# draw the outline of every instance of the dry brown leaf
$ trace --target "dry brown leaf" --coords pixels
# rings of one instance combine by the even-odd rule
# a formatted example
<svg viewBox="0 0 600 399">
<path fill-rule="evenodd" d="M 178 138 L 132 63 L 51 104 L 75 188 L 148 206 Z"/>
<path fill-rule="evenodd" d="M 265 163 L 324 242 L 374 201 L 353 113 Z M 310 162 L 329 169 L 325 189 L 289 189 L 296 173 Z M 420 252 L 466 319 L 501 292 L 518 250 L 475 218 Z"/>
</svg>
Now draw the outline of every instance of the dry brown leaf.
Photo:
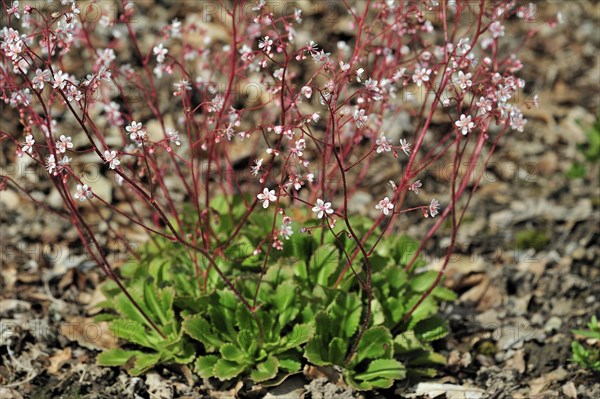
<svg viewBox="0 0 600 399">
<path fill-rule="evenodd" d="M 524 357 L 524 349 L 518 349 L 515 353 L 512 358 L 508 359 L 506 363 L 506 368 L 512 368 L 517 370 L 521 373 L 524 373 L 526 369 L 526 365 Z"/>
<path fill-rule="evenodd" d="M 61 334 L 71 341 L 76 341 L 79 345 L 93 350 L 112 349 L 117 347 L 118 340 L 109 329 L 107 322 L 97 322 L 90 318 L 78 318 L 69 319 L 68 322 L 61 324 Z"/>
<path fill-rule="evenodd" d="M 568 397 L 573 399 L 577 399 L 577 389 L 574 383 L 572 381 L 562 386 L 562 392 Z"/>
<path fill-rule="evenodd" d="M 49 358 L 50 364 L 47 370 L 49 374 L 54 375 L 58 374 L 61 367 L 66 363 L 71 360 L 72 356 L 72 350 L 68 347 L 59 351 Z"/>
<path fill-rule="evenodd" d="M 341 381 L 341 376 L 339 372 L 332 367 L 325 367 L 310 365 L 306 365 L 303 371 L 305 376 L 310 380 L 322 378 L 327 378 L 331 382 L 337 384 Z"/>
<path fill-rule="evenodd" d="M 465 285 L 472 285 L 473 283 L 477 284 L 471 288 L 460 296 L 460 300 L 464 302 L 478 303 L 483 296 L 490 285 L 490 281 L 488 276 L 484 274 L 480 274 L 478 275 L 472 275 L 465 279 Z"/>
<path fill-rule="evenodd" d="M 533 395 L 541 394 L 544 390 L 546 388 L 554 382 L 564 380 L 567 376 L 567 371 L 561 367 L 559 368 L 530 381 L 529 380 L 529 385 L 531 389 L 530 394 Z"/>
</svg>

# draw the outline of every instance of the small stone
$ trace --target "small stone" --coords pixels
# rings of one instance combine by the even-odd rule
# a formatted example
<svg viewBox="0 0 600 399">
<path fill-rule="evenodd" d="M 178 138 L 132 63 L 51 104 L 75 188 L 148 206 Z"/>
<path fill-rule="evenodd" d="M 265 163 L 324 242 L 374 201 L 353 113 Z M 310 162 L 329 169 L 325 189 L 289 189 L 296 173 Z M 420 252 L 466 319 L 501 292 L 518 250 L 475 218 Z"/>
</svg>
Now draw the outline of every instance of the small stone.
<svg viewBox="0 0 600 399">
<path fill-rule="evenodd" d="M 574 383 L 572 381 L 562 386 L 562 391 L 567 397 L 575 399 L 577 398 L 577 390 Z"/>
<path fill-rule="evenodd" d="M 544 323 L 544 319 L 540 313 L 535 313 L 531 318 L 531 323 L 534 325 L 541 325 Z"/>
<path fill-rule="evenodd" d="M 19 207 L 20 201 L 19 195 L 15 192 L 11 190 L 6 190 L 4 191 L 0 191 L 0 204 L 4 205 L 5 206 L 9 209 L 11 210 L 15 209 Z"/>
<path fill-rule="evenodd" d="M 572 311 L 573 307 L 573 301 L 569 299 L 563 298 L 557 298 L 552 300 L 551 301 L 551 308 L 552 306 L 551 314 L 558 316 L 564 316 L 568 314 Z"/>
<path fill-rule="evenodd" d="M 579 247 L 578 247 L 572 252 L 571 256 L 576 260 L 580 260 L 584 258 L 585 256 L 585 248 Z"/>
<path fill-rule="evenodd" d="M 477 315 L 476 316 L 476 320 L 483 325 L 483 327 L 487 329 L 490 328 L 495 328 L 500 322 L 497 311 L 494 309 L 489 309 Z"/>
<path fill-rule="evenodd" d="M 553 316 L 545 323 L 544 327 L 544 331 L 548 333 L 554 332 L 559 330 L 562 325 L 562 321 L 559 317 L 555 316 Z"/>
</svg>

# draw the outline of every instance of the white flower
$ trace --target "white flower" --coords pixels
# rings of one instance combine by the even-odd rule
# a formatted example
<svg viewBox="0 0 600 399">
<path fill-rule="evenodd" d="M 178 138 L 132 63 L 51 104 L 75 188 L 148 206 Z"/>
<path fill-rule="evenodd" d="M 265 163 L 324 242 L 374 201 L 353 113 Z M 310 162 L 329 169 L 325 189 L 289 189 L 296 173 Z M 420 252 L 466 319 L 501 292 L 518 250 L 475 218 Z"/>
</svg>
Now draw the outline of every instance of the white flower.
<svg viewBox="0 0 600 399">
<path fill-rule="evenodd" d="M 116 151 L 109 151 L 107 150 L 104 152 L 105 162 L 109 163 L 109 165 L 110 169 L 114 169 L 118 166 L 120 165 L 120 161 L 118 160 Z"/>
<path fill-rule="evenodd" d="M 312 95 L 312 88 L 308 86 L 303 86 L 301 90 L 301 94 L 305 96 L 308 99 L 310 99 Z"/>
<path fill-rule="evenodd" d="M 26 152 L 30 154 L 32 153 L 33 146 L 35 143 L 35 141 L 32 135 L 30 134 L 28 134 L 25 139 L 25 144 L 22 148 L 22 152 Z"/>
<path fill-rule="evenodd" d="M 388 215 L 390 211 L 394 208 L 394 205 L 393 205 L 388 197 L 385 197 L 383 200 L 379 201 L 378 205 L 375 206 L 375 208 L 381 211 L 384 215 Z"/>
<path fill-rule="evenodd" d="M 494 21 L 490 26 L 489 28 L 492 35 L 494 39 L 504 36 L 504 26 L 498 21 Z"/>
<path fill-rule="evenodd" d="M 6 10 L 9 16 L 10 15 L 15 15 L 13 16 L 17 19 L 20 19 L 19 0 L 15 0 L 14 2 L 13 0 L 12 6 Z"/>
<path fill-rule="evenodd" d="M 153 50 L 153 54 L 157 56 L 157 62 L 160 64 L 164 62 L 167 52 L 168 54 L 168 49 L 164 48 L 162 43 L 158 44 L 160 45 L 154 46 Z"/>
<path fill-rule="evenodd" d="M 440 203 L 434 197 L 431 202 L 429 206 L 429 213 L 431 217 L 435 217 L 439 213 L 439 209 Z"/>
<path fill-rule="evenodd" d="M 472 83 L 471 79 L 472 75 L 471 73 L 464 74 L 464 72 L 459 70 L 458 75 L 458 81 L 460 88 L 464 90 L 468 87 L 472 87 Z"/>
<path fill-rule="evenodd" d="M 422 68 L 420 69 L 415 71 L 415 72 L 412 76 L 413 81 L 418 85 L 416 86 L 420 86 L 425 82 L 429 81 L 430 79 L 429 75 L 430 75 L 432 71 L 431 69 Z"/>
<path fill-rule="evenodd" d="M 74 148 L 73 147 L 73 145 L 71 141 L 71 137 L 66 137 L 63 135 L 61 135 L 55 145 L 56 145 L 56 149 L 61 153 L 65 153 L 66 149 Z"/>
<path fill-rule="evenodd" d="M 483 97 L 480 97 L 479 101 L 476 102 L 476 106 L 478 107 L 478 111 L 482 114 L 486 114 L 486 113 L 491 111 L 492 109 L 492 101 Z"/>
<path fill-rule="evenodd" d="M 400 139 L 400 143 L 402 151 L 403 151 L 407 156 L 410 155 L 411 150 L 410 146 L 412 145 L 409 143 L 404 139 Z"/>
<path fill-rule="evenodd" d="M 264 188 L 263 193 L 258 194 L 257 197 L 259 200 L 263 202 L 263 208 L 267 208 L 268 207 L 270 202 L 275 202 L 277 199 L 277 197 L 274 190 L 269 190 L 268 188 Z"/>
<path fill-rule="evenodd" d="M 181 35 L 181 29 L 182 23 L 176 18 L 172 20 L 170 28 L 171 32 L 171 37 L 175 38 L 179 38 Z"/>
<path fill-rule="evenodd" d="M 365 110 L 363 109 L 355 109 L 353 117 L 356 124 L 357 128 L 361 128 L 366 123 L 368 119 L 368 115 L 365 115 Z"/>
<path fill-rule="evenodd" d="M 56 174 L 56 164 L 54 155 L 50 155 L 46 160 L 46 168 L 50 174 Z"/>
<path fill-rule="evenodd" d="M 376 150 L 377 153 L 386 152 L 387 152 L 391 151 L 391 147 L 388 142 L 386 137 L 383 135 L 375 141 L 378 146 Z"/>
<path fill-rule="evenodd" d="M 362 74 L 364 73 L 364 69 L 363 68 L 359 68 L 356 73 L 357 77 L 356 75 L 356 80 L 359 82 L 361 82 L 362 78 Z"/>
<path fill-rule="evenodd" d="M 302 10 L 297 8 L 295 8 L 294 11 L 294 16 L 297 23 L 301 23 L 302 21 L 301 14 L 302 16 Z"/>
<path fill-rule="evenodd" d="M 166 132 L 170 141 L 171 142 L 178 146 L 180 146 L 181 145 L 179 133 L 177 130 L 170 129 Z"/>
<path fill-rule="evenodd" d="M 142 127 L 142 123 L 140 122 L 136 122 L 136 120 L 132 121 L 130 125 L 126 126 L 126 131 L 130 133 L 130 139 L 136 141 L 138 141 L 144 139 L 146 135 L 146 130 Z"/>
<path fill-rule="evenodd" d="M 251 165 L 252 175 L 257 176 L 262 167 L 263 159 L 261 158 L 260 159 L 256 159 L 254 162 L 255 164 L 256 165 L 252 166 Z"/>
<path fill-rule="evenodd" d="M 97 60 L 96 62 L 103 65 L 108 66 L 114 61 L 116 57 L 113 49 L 109 48 L 105 49 L 97 49 L 96 52 L 97 56 Z"/>
<path fill-rule="evenodd" d="M 85 184 L 82 185 L 78 183 L 76 191 L 73 196 L 75 199 L 79 199 L 80 202 L 85 202 L 88 198 L 93 198 L 93 194 L 90 188 Z"/>
<path fill-rule="evenodd" d="M 311 55 L 315 63 L 324 63 L 329 61 L 329 59 L 330 53 L 327 53 L 323 50 L 318 51 L 320 52 L 316 52 L 312 54 Z"/>
<path fill-rule="evenodd" d="M 292 149 L 292 154 L 299 156 L 297 157 L 302 157 L 303 155 L 303 151 L 304 151 L 306 147 L 306 143 L 305 139 L 300 139 L 295 142 L 295 148 Z"/>
<path fill-rule="evenodd" d="M 367 90 L 369 90 L 375 92 L 379 92 L 380 90 L 378 86 L 378 81 L 370 78 L 366 80 L 364 84 Z"/>
<path fill-rule="evenodd" d="M 522 132 L 524 127 L 527 122 L 527 119 L 523 117 L 523 114 L 521 110 L 517 107 L 513 107 L 510 111 L 509 118 L 510 116 L 510 124 L 512 129 Z"/>
<path fill-rule="evenodd" d="M 460 39 L 458 44 L 457 45 L 457 53 L 460 57 L 461 56 L 465 54 L 469 51 L 471 50 L 470 39 L 467 37 L 464 38 Z"/>
<path fill-rule="evenodd" d="M 56 88 L 63 89 L 67 83 L 65 79 L 69 76 L 60 70 L 55 73 L 53 77 L 54 80 L 53 84 L 53 88 Z"/>
<path fill-rule="evenodd" d="M 399 68 L 395 73 L 392 78 L 395 81 L 400 79 L 404 76 L 406 69 L 407 68 Z"/>
<path fill-rule="evenodd" d="M 345 72 L 346 70 L 347 72 L 350 68 L 350 64 L 346 63 L 342 62 L 344 61 L 339 61 L 339 65 L 341 70 Z"/>
<path fill-rule="evenodd" d="M 273 77 L 276 79 L 281 81 L 283 78 L 284 68 L 279 68 L 273 73 Z"/>
<path fill-rule="evenodd" d="M 460 119 L 461 120 L 455 121 L 455 125 L 460 129 L 462 134 L 465 135 L 471 131 L 475 125 L 471 120 L 470 114 L 467 118 L 464 114 L 461 114 Z"/>
<path fill-rule="evenodd" d="M 259 49 L 262 49 L 265 53 L 269 54 L 271 51 L 271 47 L 273 43 L 273 40 L 268 36 L 264 36 L 264 38 L 263 39 L 259 39 L 259 43 L 258 45 Z"/>
<path fill-rule="evenodd" d="M 410 185 L 409 185 L 408 189 L 409 191 L 413 191 L 416 195 L 418 195 L 421 187 L 422 187 L 422 184 L 420 180 L 418 180 L 416 181 Z"/>
<path fill-rule="evenodd" d="M 51 75 L 50 71 L 46 68 L 43 72 L 42 70 L 38 68 L 35 72 L 36 76 L 32 79 L 32 84 L 35 89 L 39 89 L 40 90 L 44 88 L 45 84 L 45 82 L 49 82 L 51 79 Z"/>
<path fill-rule="evenodd" d="M 281 228 L 280 230 L 280 234 L 284 239 L 289 240 L 293 232 L 291 224 L 292 222 L 291 218 L 287 216 L 284 216 L 282 222 Z"/>
<path fill-rule="evenodd" d="M 264 0 L 260 0 L 256 5 L 252 7 L 252 10 L 255 11 L 260 11 L 265 5 L 266 1 Z"/>
<path fill-rule="evenodd" d="M 190 91 L 192 90 L 191 83 L 184 79 L 183 80 L 179 80 L 181 81 L 173 84 L 173 86 L 177 89 L 173 92 L 173 96 L 178 96 L 182 95 L 185 91 Z"/>
<path fill-rule="evenodd" d="M 320 220 L 325 214 L 329 214 L 333 213 L 333 209 L 331 209 L 331 203 L 329 202 L 325 202 L 321 199 L 317 199 L 317 203 L 316 204 L 312 209 L 313 212 L 317 213 L 317 216 Z"/>
</svg>

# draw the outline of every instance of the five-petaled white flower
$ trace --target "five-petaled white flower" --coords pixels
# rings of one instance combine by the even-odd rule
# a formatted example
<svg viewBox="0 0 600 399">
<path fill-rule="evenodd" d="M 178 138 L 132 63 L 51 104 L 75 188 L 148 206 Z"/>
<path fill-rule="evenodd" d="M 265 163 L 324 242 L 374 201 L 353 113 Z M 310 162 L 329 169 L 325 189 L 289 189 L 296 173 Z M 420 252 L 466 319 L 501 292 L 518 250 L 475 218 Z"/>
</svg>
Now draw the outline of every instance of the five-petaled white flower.
<svg viewBox="0 0 600 399">
<path fill-rule="evenodd" d="M 375 141 L 378 147 L 377 146 L 376 152 L 378 153 L 391 151 L 391 147 L 388 142 L 386 137 L 383 135 Z"/>
<path fill-rule="evenodd" d="M 280 234 L 284 239 L 289 240 L 292 234 L 293 234 L 293 230 L 291 225 L 292 221 L 290 217 L 288 216 L 284 216 L 282 222 L 281 228 L 280 230 Z"/>
<path fill-rule="evenodd" d="M 499 21 L 495 21 L 489 26 L 490 32 L 491 32 L 494 39 L 504 36 L 504 27 Z"/>
<path fill-rule="evenodd" d="M 366 123 L 368 119 L 368 115 L 365 115 L 365 110 L 363 109 L 355 109 L 353 117 L 357 128 L 361 128 Z"/>
<path fill-rule="evenodd" d="M 145 128 L 142 127 L 142 123 L 140 122 L 136 122 L 137 121 L 132 121 L 130 125 L 126 126 L 126 131 L 130 133 L 130 136 L 131 140 L 135 140 L 136 141 L 141 140 L 145 138 L 146 134 Z"/>
<path fill-rule="evenodd" d="M 67 82 L 66 80 L 69 76 L 60 70 L 53 75 L 53 88 L 65 89 L 64 88 Z"/>
<path fill-rule="evenodd" d="M 292 148 L 291 151 L 292 155 L 297 155 L 295 156 L 302 157 L 303 155 L 303 151 L 304 151 L 306 147 L 306 143 L 305 139 L 300 139 L 295 142 L 295 148 Z"/>
<path fill-rule="evenodd" d="M 389 198 L 390 197 L 385 197 L 383 200 L 379 201 L 378 205 L 375 206 L 375 208 L 381 211 L 384 215 L 388 215 L 389 213 L 394 207 Z"/>
<path fill-rule="evenodd" d="M 471 80 L 472 74 L 470 73 L 465 74 L 463 71 L 459 71 L 458 74 L 458 81 L 459 87 L 463 90 L 464 90 L 468 87 L 472 87 L 472 82 Z"/>
<path fill-rule="evenodd" d="M 419 193 L 420 189 L 422 186 L 422 184 L 420 180 L 415 181 L 415 182 L 408 186 L 408 190 L 411 191 L 413 191 L 417 196 Z"/>
<path fill-rule="evenodd" d="M 184 79 L 178 82 L 173 84 L 176 90 L 173 92 L 173 96 L 178 96 L 183 95 L 184 92 L 185 94 L 185 91 L 190 91 L 192 90 L 191 83 Z"/>
<path fill-rule="evenodd" d="M 305 96 L 308 99 L 310 99 L 312 95 L 312 88 L 309 86 L 303 86 L 301 90 L 301 94 Z"/>
<path fill-rule="evenodd" d="M 13 16 L 17 19 L 20 19 L 19 0 L 15 0 L 15 2 L 14 0 L 11 7 L 10 7 L 6 10 L 9 16 L 10 15 L 15 15 Z"/>
<path fill-rule="evenodd" d="M 74 148 L 73 147 L 73 145 L 71 141 L 71 137 L 67 137 L 63 135 L 61 135 L 56 143 L 56 149 L 61 153 L 65 153 L 66 149 Z"/>
<path fill-rule="evenodd" d="M 32 86 L 36 89 L 43 89 L 45 85 L 45 82 L 50 82 L 52 78 L 51 72 L 47 69 L 46 68 L 43 72 L 42 70 L 38 68 L 35 72 L 36 76 L 32 79 Z"/>
<path fill-rule="evenodd" d="M 28 134 L 25 139 L 25 143 L 23 147 L 22 148 L 22 152 L 26 152 L 30 154 L 32 153 L 33 146 L 35 143 L 35 141 L 32 135 L 30 134 Z"/>
<path fill-rule="evenodd" d="M 420 86 L 425 82 L 429 81 L 430 79 L 429 75 L 430 75 L 432 71 L 431 69 L 422 68 L 420 69 L 415 71 L 415 72 L 412 76 L 413 81 L 418 85 L 416 86 Z"/>
<path fill-rule="evenodd" d="M 114 169 L 121 164 L 117 156 L 117 155 L 116 151 L 109 151 L 107 150 L 104 152 L 105 162 L 109 163 L 109 165 L 110 169 Z"/>
<path fill-rule="evenodd" d="M 170 129 L 166 132 L 169 138 L 170 142 L 174 143 L 175 145 L 179 146 L 181 145 L 179 133 L 177 130 Z"/>
<path fill-rule="evenodd" d="M 90 188 L 85 184 L 82 185 L 78 183 L 76 191 L 73 196 L 75 199 L 79 199 L 80 202 L 85 202 L 88 198 L 93 198 L 93 194 Z"/>
<path fill-rule="evenodd" d="M 329 202 L 325 202 L 321 199 L 317 199 L 317 203 L 316 204 L 312 209 L 313 213 L 317 213 L 317 216 L 320 220 L 325 214 L 329 214 L 333 213 L 333 209 L 331 209 L 331 203 Z"/>
<path fill-rule="evenodd" d="M 478 107 L 478 111 L 482 114 L 486 114 L 486 113 L 491 111 L 492 109 L 492 101 L 489 99 L 482 97 L 480 97 L 479 101 L 476 102 L 476 106 Z"/>
<path fill-rule="evenodd" d="M 167 52 L 168 54 L 168 49 L 164 48 L 162 43 L 157 44 L 159 45 L 153 47 L 153 54 L 157 56 L 157 62 L 160 64 L 164 62 Z"/>
<path fill-rule="evenodd" d="M 271 47 L 273 43 L 273 40 L 268 36 L 264 36 L 264 38 L 263 39 L 259 39 L 259 43 L 258 45 L 259 49 L 262 49 L 265 53 L 269 54 L 271 51 Z"/>
<path fill-rule="evenodd" d="M 409 143 L 408 143 L 406 139 L 400 139 L 400 143 L 402 151 L 408 156 L 409 154 L 410 156 L 411 148 L 410 149 L 411 144 Z"/>
<path fill-rule="evenodd" d="M 440 203 L 434 198 L 433 198 L 429 206 L 429 213 L 431 217 L 435 217 L 439 213 L 439 209 Z"/>
<path fill-rule="evenodd" d="M 455 122 L 455 126 L 456 126 L 460 129 L 462 134 L 465 135 L 471 132 L 471 131 L 475 125 L 471 120 L 471 116 L 469 115 L 468 117 L 463 114 L 461 114 L 460 119 L 456 121 Z"/>
<path fill-rule="evenodd" d="M 264 188 L 263 193 L 259 193 L 257 196 L 258 199 L 263 202 L 263 208 L 267 208 L 268 207 L 270 202 L 275 202 L 277 199 L 277 197 L 274 190 L 269 190 L 268 188 Z"/>
</svg>

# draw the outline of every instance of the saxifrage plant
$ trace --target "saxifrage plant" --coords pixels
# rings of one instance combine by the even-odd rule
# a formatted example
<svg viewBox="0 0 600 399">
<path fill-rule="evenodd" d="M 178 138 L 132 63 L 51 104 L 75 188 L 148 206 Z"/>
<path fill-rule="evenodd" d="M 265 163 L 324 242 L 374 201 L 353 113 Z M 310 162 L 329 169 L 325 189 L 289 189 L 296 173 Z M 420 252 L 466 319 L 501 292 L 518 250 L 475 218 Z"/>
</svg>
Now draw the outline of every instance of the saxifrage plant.
<svg viewBox="0 0 600 399">
<path fill-rule="evenodd" d="M 123 340 L 144 347 L 144 351 L 116 349 L 106 351 L 99 356 L 100 365 L 125 365 L 134 376 L 159 363 L 192 363 L 200 377 L 214 377 L 225 380 L 246 374 L 255 382 L 274 384 L 290 374 L 299 372 L 305 361 L 322 366 L 336 366 L 345 370 L 344 376 L 349 383 L 360 389 L 384 388 L 411 373 L 415 375 L 432 375 L 436 371 L 428 366 L 445 363 L 444 357 L 435 353 L 429 342 L 444 337 L 447 332 L 444 321 L 436 317 L 438 299 L 453 300 L 455 293 L 438 286 L 422 305 L 406 319 L 409 311 L 437 276 L 436 272 L 421 273 L 412 278 L 402 269 L 419 244 L 405 237 L 385 240 L 372 257 L 373 273 L 373 316 L 369 327 L 353 354 L 350 347 L 360 324 L 365 301 L 360 295 L 360 280 L 365 277 L 364 267 L 355 264 L 356 277 L 347 275 L 338 288 L 332 288 L 333 278 L 346 264 L 344 253 L 351 249 L 351 241 L 344 232 L 324 231 L 322 237 L 307 232 L 318 226 L 306 221 L 304 234 L 295 234 L 283 243 L 283 247 L 271 260 L 271 265 L 262 279 L 256 278 L 265 255 L 253 252 L 257 245 L 256 238 L 270 232 L 264 221 L 269 214 L 263 210 L 253 213 L 239 233 L 240 246 L 217 261 L 221 270 L 231 273 L 233 286 L 245 298 L 252 298 L 260 282 L 262 286 L 252 306 L 261 309 L 253 314 L 224 285 L 215 272 L 208 273 L 206 290 L 199 290 L 193 264 L 179 245 L 163 239 L 147 244 L 138 252 L 142 257 L 126 264 L 121 269 L 127 287 L 134 297 L 146 306 L 145 310 L 151 318 L 158 320 L 161 331 L 170 333 L 164 341 L 143 320 L 115 283 L 109 281 L 105 289 L 107 300 L 104 304 L 105 310 L 116 310 L 116 315 L 102 314 L 98 320 L 110 320 L 110 329 Z M 226 211 L 227 198 L 214 198 L 215 212 L 233 215 L 242 213 L 244 201 L 234 196 L 230 209 Z M 224 214 L 211 227 L 217 234 L 226 233 L 229 226 L 221 222 L 228 217 Z M 354 217 L 353 223 L 362 235 L 369 226 L 369 219 Z M 195 341 L 201 344 L 196 350 L 189 350 Z M 199 356 L 189 358 L 190 352 Z"/>
<path fill-rule="evenodd" d="M 2 0 L 4 25 L 0 31 L 0 97 L 8 106 L 2 110 L 1 140 L 15 144 L 11 161 L 37 173 L 37 183 L 10 173 L 1 175 L 0 189 L 19 189 L 37 205 L 73 223 L 88 254 L 109 277 L 107 309 L 112 309 L 111 330 L 130 345 L 100 355 L 99 362 L 110 365 L 133 364 L 129 371 L 136 375 L 159 363 L 195 363 L 197 374 L 225 379 L 246 375 L 261 383 L 298 370 L 303 361 L 340 367 L 347 381 L 362 389 L 385 387 L 409 373 L 430 375 L 429 365 L 442 362 L 429 343 L 446 332 L 435 313 L 437 299 L 452 299 L 451 293 L 439 287 L 466 210 L 496 146 L 508 129 L 522 131 L 527 121 L 520 107 L 538 105 L 537 95 L 522 101 L 525 82 L 516 75 L 523 66 L 514 51 L 546 23 L 537 19 L 536 6 L 502 1 L 352 1 L 293 4 L 286 2 L 184 2 L 180 17 L 163 26 L 152 26 L 146 22 L 144 4 L 126 1 L 91 1 L 82 6 L 70 0 L 46 4 Z M 440 271 L 414 274 L 423 250 L 447 220 L 450 228 Z M 410 251 L 395 236 L 422 215 L 429 230 Z M 50 183 L 64 207 L 46 204 L 31 193 L 37 186 Z M 118 274 L 106 248 L 118 243 L 132 258 Z M 525 34 L 511 42 L 504 22 L 513 17 L 526 25 Z M 317 33 L 331 25 L 341 32 L 334 44 Z M 135 229 L 145 232 L 147 244 L 130 239 Z M 358 212 L 366 192 L 369 211 Z"/>
</svg>

